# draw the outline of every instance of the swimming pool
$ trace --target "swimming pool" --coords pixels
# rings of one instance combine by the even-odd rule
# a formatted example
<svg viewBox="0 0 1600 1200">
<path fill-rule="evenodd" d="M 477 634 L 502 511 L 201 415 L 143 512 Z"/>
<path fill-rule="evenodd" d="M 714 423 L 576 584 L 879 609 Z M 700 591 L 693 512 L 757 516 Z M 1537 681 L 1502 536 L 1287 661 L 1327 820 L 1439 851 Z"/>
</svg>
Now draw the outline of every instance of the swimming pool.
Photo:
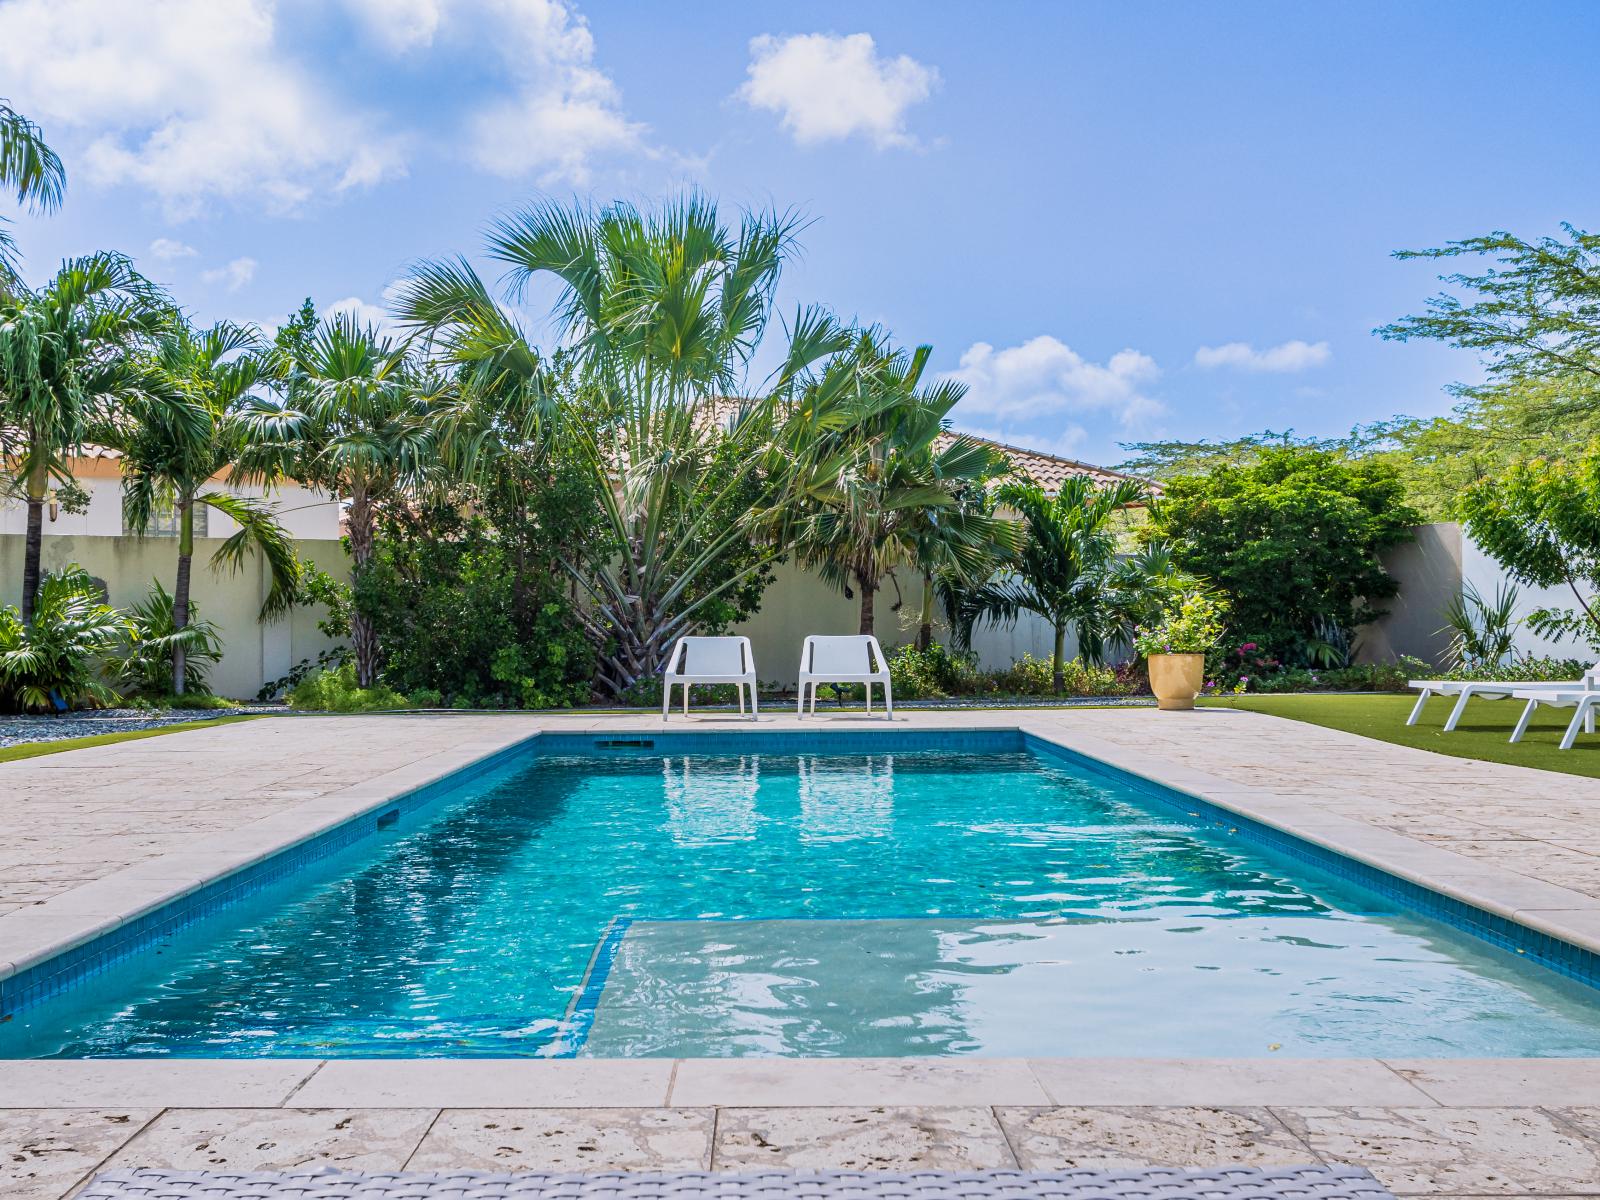
<svg viewBox="0 0 1600 1200">
<path fill-rule="evenodd" d="M 864 735 L 538 739 L 528 751 L 348 847 L 209 915 L 0 1025 L 0 1057 L 953 1055 L 1518 1057 L 1600 1055 L 1600 991 L 1417 911 L 1401 884 L 1365 886 L 1373 871 L 1275 846 L 1242 823 L 1218 826 L 1205 808 L 1005 731 L 948 739 Z"/>
</svg>

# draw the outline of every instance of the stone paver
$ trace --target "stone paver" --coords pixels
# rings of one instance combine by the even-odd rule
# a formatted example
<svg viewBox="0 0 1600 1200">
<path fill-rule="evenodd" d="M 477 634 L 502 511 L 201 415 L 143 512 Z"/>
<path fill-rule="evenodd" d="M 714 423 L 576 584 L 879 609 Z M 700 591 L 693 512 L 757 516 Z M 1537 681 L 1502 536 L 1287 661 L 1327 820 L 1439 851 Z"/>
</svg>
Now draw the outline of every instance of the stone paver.
<svg viewBox="0 0 1600 1200">
<path fill-rule="evenodd" d="M 1287 1126 L 1324 1160 L 1365 1166 L 1396 1194 L 1547 1195 L 1571 1194 L 1600 1195 L 1600 1145 L 1554 1115 L 1536 1108 L 1431 1109 L 1276 1109 Z"/>
<path fill-rule="evenodd" d="M 410 1170 L 471 1169 L 501 1171 L 690 1171 L 710 1168 L 715 1113 L 709 1109 L 643 1109 L 449 1110 L 440 1115 L 407 1165 Z"/>
<path fill-rule="evenodd" d="M 978 1107 L 889 1108 L 831 1107 L 827 1108 L 729 1109 L 720 1111 L 713 1165 L 718 1170 L 784 1169 L 921 1170 L 980 1170 L 1016 1166 L 1016 1160 L 991 1109 Z"/>
<path fill-rule="evenodd" d="M 113 1109 L 60 1111 L 0 1111 L 0 1194 L 11 1200 L 56 1200 L 70 1191 L 157 1115 L 158 1110 Z"/>
<path fill-rule="evenodd" d="M 290 1170 L 329 1166 L 352 1171 L 401 1170 L 438 1114 L 433 1110 L 172 1109 L 153 1121 L 114 1155 L 108 1165 L 125 1168 L 160 1166 L 183 1170 Z"/>
<path fill-rule="evenodd" d="M 1147 1164 L 1193 1167 L 1233 1164 L 1257 1166 L 1301 1164 L 1316 1161 L 1308 1148 L 1267 1108 L 1215 1108 L 1193 1107 L 1112 1109 L 1081 1107 L 1056 1108 L 1001 1108 L 996 1113 L 1023 1170 L 1114 1167 Z"/>
</svg>

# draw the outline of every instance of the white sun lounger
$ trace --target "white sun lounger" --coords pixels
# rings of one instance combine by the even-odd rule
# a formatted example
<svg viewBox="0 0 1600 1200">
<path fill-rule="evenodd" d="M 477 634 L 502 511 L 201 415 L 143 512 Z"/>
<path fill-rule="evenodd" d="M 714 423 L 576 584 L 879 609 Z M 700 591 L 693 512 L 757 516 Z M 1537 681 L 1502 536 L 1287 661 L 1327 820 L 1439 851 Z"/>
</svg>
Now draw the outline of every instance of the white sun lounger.
<svg viewBox="0 0 1600 1200">
<path fill-rule="evenodd" d="M 758 720 L 757 682 L 750 640 L 743 636 L 703 637 L 684 636 L 676 644 L 663 674 L 663 721 L 668 718 L 672 690 L 675 685 L 683 685 L 683 714 L 688 715 L 690 684 L 735 684 L 741 714 L 745 713 L 745 687 L 749 689 L 749 716 Z"/>
<path fill-rule="evenodd" d="M 1526 688 L 1513 691 L 1512 696 L 1526 701 L 1526 705 L 1510 738 L 1510 742 L 1516 743 L 1521 740 L 1536 709 L 1542 704 L 1558 708 L 1574 707 L 1575 711 L 1559 745 L 1562 750 L 1572 749 L 1581 726 L 1589 735 L 1596 732 L 1596 713 L 1600 708 L 1600 687 L 1569 687 L 1559 690 Z M 1589 678 L 1594 680 L 1595 672 L 1591 672 Z"/>
<path fill-rule="evenodd" d="M 1443 727 L 1444 732 L 1454 731 L 1464 712 L 1468 701 L 1473 698 L 1485 699 L 1528 698 L 1520 693 L 1530 692 L 1553 693 L 1600 689 L 1600 663 L 1596 663 L 1580 680 L 1551 682 L 1513 681 L 1492 682 L 1481 681 L 1413 680 L 1408 683 L 1409 688 L 1420 690 L 1420 694 L 1406 722 L 1408 726 L 1418 722 L 1429 699 L 1434 695 L 1458 697 Z"/>
<path fill-rule="evenodd" d="M 822 683 L 861 683 L 865 685 L 867 713 L 872 713 L 873 684 L 882 684 L 887 719 L 893 720 L 892 692 L 888 662 L 876 638 L 870 635 L 828 636 L 811 635 L 804 640 L 799 672 L 798 716 L 806 715 L 806 693 L 810 687 L 810 712 L 815 715 L 817 684 Z"/>
</svg>

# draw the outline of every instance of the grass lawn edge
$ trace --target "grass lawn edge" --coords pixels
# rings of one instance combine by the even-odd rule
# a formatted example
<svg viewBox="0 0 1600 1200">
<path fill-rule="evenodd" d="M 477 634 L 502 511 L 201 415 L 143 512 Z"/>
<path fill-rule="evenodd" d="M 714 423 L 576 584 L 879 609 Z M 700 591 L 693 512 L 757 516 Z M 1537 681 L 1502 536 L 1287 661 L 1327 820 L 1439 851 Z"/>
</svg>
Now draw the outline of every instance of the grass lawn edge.
<svg viewBox="0 0 1600 1200">
<path fill-rule="evenodd" d="M 138 740 L 264 718 L 273 714 L 238 714 L 176 723 L 159 727 L 29 743 L 0 748 L 0 764 L 80 749 Z"/>
</svg>

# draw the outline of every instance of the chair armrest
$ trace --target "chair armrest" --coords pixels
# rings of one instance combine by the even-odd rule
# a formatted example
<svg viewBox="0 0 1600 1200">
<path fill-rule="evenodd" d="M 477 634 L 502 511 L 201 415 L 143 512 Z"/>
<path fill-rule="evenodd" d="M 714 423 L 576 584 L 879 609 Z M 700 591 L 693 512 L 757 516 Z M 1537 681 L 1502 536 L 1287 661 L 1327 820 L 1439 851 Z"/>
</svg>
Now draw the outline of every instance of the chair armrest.
<svg viewBox="0 0 1600 1200">
<path fill-rule="evenodd" d="M 663 676 L 677 674 L 683 657 L 685 646 L 684 640 L 680 637 L 675 643 L 667 664 L 663 670 Z"/>
</svg>

